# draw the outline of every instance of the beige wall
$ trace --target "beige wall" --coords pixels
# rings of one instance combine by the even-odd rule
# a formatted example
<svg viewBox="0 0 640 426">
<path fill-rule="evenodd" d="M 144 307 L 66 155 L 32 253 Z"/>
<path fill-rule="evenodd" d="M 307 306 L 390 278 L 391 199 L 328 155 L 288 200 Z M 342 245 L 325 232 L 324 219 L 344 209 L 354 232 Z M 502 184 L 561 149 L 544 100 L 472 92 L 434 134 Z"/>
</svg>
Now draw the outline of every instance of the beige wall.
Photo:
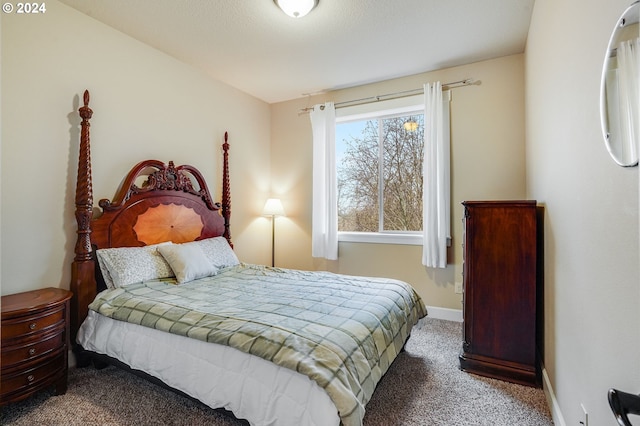
<svg viewBox="0 0 640 426">
<path fill-rule="evenodd" d="M 632 0 L 536 0 L 526 51 L 527 182 L 529 196 L 543 202 L 546 206 L 545 249 L 545 365 L 555 397 L 556 424 L 577 425 L 582 418 L 581 403 L 588 410 L 590 426 L 617 425 L 607 403 L 607 390 L 612 387 L 640 394 L 640 272 L 638 214 L 638 168 L 620 168 L 608 156 L 601 134 L 599 115 L 599 92 L 602 64 L 610 33 L 619 16 Z"/>
<path fill-rule="evenodd" d="M 268 189 L 270 112 L 267 104 L 212 79 L 191 67 L 134 40 L 56 1 L 47 1 L 47 14 L 37 16 L 1 15 L 2 56 L 1 239 L 1 292 L 7 294 L 48 286 L 68 288 L 76 226 L 73 212 L 79 129 L 78 106 L 85 87 L 91 91 L 94 113 L 91 130 L 95 205 L 102 198 L 111 198 L 121 178 L 138 161 L 149 158 L 199 166 L 216 198 L 220 199 L 221 147 L 225 130 L 230 134 L 232 188 L 243 196 L 234 198 L 232 231 L 239 256 L 248 262 L 265 263 L 269 261 L 269 238 L 255 240 L 251 236 L 254 230 L 268 235 L 268 223 L 265 218 L 256 221 Z"/>
<path fill-rule="evenodd" d="M 525 197 L 524 92 L 524 58 L 522 54 L 497 59 L 334 92 L 308 99 L 301 99 L 272 105 L 272 193 L 282 198 L 288 217 L 277 219 L 276 263 L 281 266 L 304 269 L 326 269 L 342 273 L 393 277 L 407 281 L 415 287 L 428 305 L 461 310 L 461 295 L 454 293 L 454 283 L 462 280 L 462 209 L 460 203 L 465 200 L 478 199 L 520 199 Z M 327 100 L 338 102 L 423 87 L 423 83 L 431 81 L 450 82 L 472 77 L 482 84 L 453 89 L 451 111 L 452 174 L 452 219 L 453 241 L 449 266 L 445 270 L 426 268 L 421 265 L 421 246 L 353 243 L 339 243 L 339 260 L 332 262 L 311 258 L 311 189 L 312 147 L 311 128 L 308 114 L 299 114 L 300 109 Z"/>
</svg>

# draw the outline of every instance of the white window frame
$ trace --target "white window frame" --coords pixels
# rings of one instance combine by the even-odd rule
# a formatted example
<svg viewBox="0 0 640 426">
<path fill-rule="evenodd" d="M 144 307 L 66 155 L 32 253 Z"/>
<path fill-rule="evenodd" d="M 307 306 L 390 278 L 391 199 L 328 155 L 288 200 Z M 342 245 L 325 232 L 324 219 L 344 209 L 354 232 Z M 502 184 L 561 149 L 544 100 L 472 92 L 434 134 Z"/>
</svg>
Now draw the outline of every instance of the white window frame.
<svg viewBox="0 0 640 426">
<path fill-rule="evenodd" d="M 424 99 L 423 95 L 415 95 L 406 97 L 347 107 L 336 110 L 336 125 L 342 123 L 372 119 L 377 119 L 382 116 L 418 113 L 424 114 Z M 338 231 L 338 242 L 394 244 L 411 245 L 423 245 L 423 231 L 393 231 L 371 232 L 352 232 Z"/>
</svg>

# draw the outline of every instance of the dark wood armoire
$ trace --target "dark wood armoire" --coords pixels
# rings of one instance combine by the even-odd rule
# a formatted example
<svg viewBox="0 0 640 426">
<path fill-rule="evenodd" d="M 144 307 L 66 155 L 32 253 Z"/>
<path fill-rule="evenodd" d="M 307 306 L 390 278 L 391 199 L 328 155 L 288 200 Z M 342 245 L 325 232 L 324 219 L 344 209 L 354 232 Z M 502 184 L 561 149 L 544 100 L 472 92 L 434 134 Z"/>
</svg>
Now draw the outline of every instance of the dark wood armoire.
<svg viewBox="0 0 640 426">
<path fill-rule="evenodd" d="M 531 386 L 540 386 L 540 354 L 542 350 L 542 238 L 542 208 L 537 206 L 536 201 L 466 201 L 462 203 L 464 207 L 464 253 L 463 276 L 464 293 L 463 310 L 464 324 L 463 349 L 459 359 L 463 371 Z"/>
</svg>

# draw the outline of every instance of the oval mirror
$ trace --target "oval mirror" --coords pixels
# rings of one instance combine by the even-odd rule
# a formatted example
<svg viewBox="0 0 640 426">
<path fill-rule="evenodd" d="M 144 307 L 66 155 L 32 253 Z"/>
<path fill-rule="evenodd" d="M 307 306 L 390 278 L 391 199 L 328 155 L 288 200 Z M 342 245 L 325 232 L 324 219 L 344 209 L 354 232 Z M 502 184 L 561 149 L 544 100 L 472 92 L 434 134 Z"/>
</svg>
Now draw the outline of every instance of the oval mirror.
<svg viewBox="0 0 640 426">
<path fill-rule="evenodd" d="M 634 166 L 638 164 L 638 145 L 640 138 L 640 87 L 639 83 L 640 75 L 640 35 L 638 23 L 640 12 L 640 0 L 633 3 L 626 9 L 617 22 L 612 32 L 605 57 L 602 75 L 600 104 L 602 130 L 607 148 L 614 161 L 621 166 Z"/>
</svg>

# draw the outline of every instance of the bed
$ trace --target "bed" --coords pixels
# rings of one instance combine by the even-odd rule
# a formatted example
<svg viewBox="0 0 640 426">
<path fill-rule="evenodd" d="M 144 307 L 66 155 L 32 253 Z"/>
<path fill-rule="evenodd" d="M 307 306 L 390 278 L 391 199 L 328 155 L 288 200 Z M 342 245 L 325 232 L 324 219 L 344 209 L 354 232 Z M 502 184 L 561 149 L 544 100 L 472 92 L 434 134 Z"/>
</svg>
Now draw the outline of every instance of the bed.
<svg viewBox="0 0 640 426">
<path fill-rule="evenodd" d="M 427 314 L 423 302 L 409 284 L 391 279 L 340 275 L 327 272 L 295 270 L 241 263 L 234 251 L 230 233 L 229 136 L 224 134 L 222 202 L 214 203 L 202 174 L 195 167 L 145 159 L 134 166 L 122 181 L 112 200 L 100 199 L 98 213 L 94 212 L 91 173 L 89 92 L 85 91 L 83 100 L 76 196 L 77 240 L 75 244 L 71 286 L 73 294 L 71 324 L 76 344 L 75 351 L 79 367 L 106 361 L 132 371 L 214 408 L 231 411 L 235 417 L 256 425 L 362 425 L 366 405 L 378 383 L 405 344 L 415 323 Z"/>
</svg>

